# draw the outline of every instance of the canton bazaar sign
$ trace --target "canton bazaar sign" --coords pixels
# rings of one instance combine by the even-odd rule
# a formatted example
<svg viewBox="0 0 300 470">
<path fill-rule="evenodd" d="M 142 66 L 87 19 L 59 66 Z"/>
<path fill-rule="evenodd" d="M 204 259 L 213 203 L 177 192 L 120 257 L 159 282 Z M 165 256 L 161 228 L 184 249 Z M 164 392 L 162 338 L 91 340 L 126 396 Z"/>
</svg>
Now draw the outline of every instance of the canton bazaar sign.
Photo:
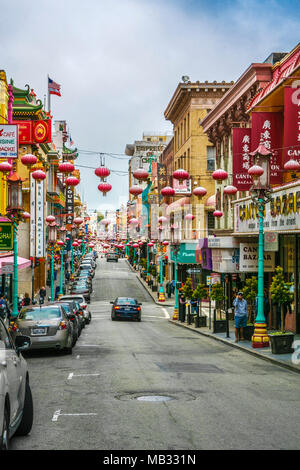
<svg viewBox="0 0 300 470">
<path fill-rule="evenodd" d="M 263 223 L 265 231 L 284 231 L 289 230 L 296 231 L 300 230 L 300 184 L 286 189 L 273 192 L 271 199 L 271 201 L 266 204 L 264 214 L 264 221 Z M 234 207 L 234 234 L 245 233 L 258 233 L 259 228 L 258 213 L 258 209 L 252 201 L 253 200 L 250 199 L 235 203 Z"/>
</svg>

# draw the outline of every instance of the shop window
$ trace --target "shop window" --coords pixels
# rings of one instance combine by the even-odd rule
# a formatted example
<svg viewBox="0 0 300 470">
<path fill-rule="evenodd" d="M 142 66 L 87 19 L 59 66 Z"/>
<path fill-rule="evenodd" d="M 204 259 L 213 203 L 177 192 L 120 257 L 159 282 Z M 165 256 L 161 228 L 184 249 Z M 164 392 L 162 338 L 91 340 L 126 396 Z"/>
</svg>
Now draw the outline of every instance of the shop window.
<svg viewBox="0 0 300 470">
<path fill-rule="evenodd" d="M 216 147 L 212 146 L 207 146 L 207 170 L 210 171 L 214 171 L 215 169 L 216 151 Z"/>
<path fill-rule="evenodd" d="M 208 212 L 207 215 L 207 229 L 208 235 L 213 235 L 215 228 L 215 217 L 213 216 L 213 212 Z"/>
</svg>

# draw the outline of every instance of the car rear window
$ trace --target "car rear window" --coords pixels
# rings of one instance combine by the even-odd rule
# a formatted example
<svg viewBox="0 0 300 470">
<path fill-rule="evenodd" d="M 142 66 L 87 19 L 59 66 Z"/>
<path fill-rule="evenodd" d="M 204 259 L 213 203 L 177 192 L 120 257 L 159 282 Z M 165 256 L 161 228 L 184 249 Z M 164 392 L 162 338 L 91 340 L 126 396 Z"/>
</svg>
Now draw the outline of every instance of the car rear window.
<svg viewBox="0 0 300 470">
<path fill-rule="evenodd" d="M 119 298 L 116 303 L 119 305 L 136 305 L 136 303 L 137 303 L 135 299 L 127 298 Z"/>
<path fill-rule="evenodd" d="M 27 309 L 22 309 L 20 313 L 18 318 L 21 320 L 26 320 L 51 319 L 60 318 L 61 316 L 61 312 L 59 308 L 49 308 L 35 309 L 29 308 Z"/>
<path fill-rule="evenodd" d="M 62 306 L 69 314 L 71 311 L 70 305 L 66 303 L 62 303 Z"/>
<path fill-rule="evenodd" d="M 81 297 L 75 297 L 71 296 L 73 297 L 63 297 L 63 300 L 67 300 L 79 302 L 79 303 L 84 301 L 83 300 Z"/>
</svg>

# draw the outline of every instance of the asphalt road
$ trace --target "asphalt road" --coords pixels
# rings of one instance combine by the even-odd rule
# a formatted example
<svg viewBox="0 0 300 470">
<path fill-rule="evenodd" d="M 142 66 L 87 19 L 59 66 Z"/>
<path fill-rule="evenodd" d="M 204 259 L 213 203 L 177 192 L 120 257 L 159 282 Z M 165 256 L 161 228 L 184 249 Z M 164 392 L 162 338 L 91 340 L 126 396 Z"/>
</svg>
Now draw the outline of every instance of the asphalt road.
<svg viewBox="0 0 300 470">
<path fill-rule="evenodd" d="M 94 290 L 90 306 L 93 316 L 91 324 L 84 329 L 71 356 L 49 352 L 37 352 L 26 355 L 29 367 L 35 414 L 33 428 L 28 437 L 15 437 L 12 441 L 12 449 L 26 450 L 43 449 L 51 450 L 58 449 L 148 450 L 243 449 L 299 449 L 300 376 L 225 345 L 168 323 L 166 310 L 155 304 L 124 260 L 112 264 L 98 258 L 98 265 L 94 282 Z M 111 321 L 109 300 L 122 295 L 137 297 L 142 304 L 142 322 Z M 169 401 L 146 401 L 137 398 L 146 396 L 167 396 Z"/>
</svg>

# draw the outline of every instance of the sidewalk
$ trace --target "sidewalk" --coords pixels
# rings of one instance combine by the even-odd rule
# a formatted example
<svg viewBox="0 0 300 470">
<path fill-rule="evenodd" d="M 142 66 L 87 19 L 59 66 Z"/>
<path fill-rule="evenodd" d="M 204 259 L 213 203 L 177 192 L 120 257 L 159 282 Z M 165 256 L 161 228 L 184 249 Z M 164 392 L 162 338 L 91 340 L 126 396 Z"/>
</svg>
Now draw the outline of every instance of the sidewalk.
<svg viewBox="0 0 300 470">
<path fill-rule="evenodd" d="M 215 339 L 233 347 L 260 358 L 293 371 L 300 373 L 300 365 L 292 361 L 292 354 L 284 354 L 276 355 L 271 353 L 271 347 L 268 348 L 254 349 L 251 341 L 247 341 L 235 343 L 234 321 L 229 321 L 229 338 L 226 337 L 226 333 L 213 333 L 212 330 L 207 327 L 195 328 L 194 324 L 190 325 L 179 321 L 175 321 L 171 318 L 168 322 L 180 327 L 186 328 L 198 334 Z M 140 276 L 140 272 L 134 270 L 128 261 L 127 261 L 130 268 L 136 275 L 141 284 L 145 288 L 156 304 L 157 304 L 163 307 L 174 307 L 174 296 L 170 299 L 166 298 L 166 302 L 158 302 L 156 294 L 158 293 L 152 291 L 144 280 Z M 208 308 L 202 308 L 202 313 L 208 317 Z M 299 341 L 300 345 L 300 335 L 295 335 L 294 341 Z M 300 360 L 300 351 L 298 347 L 299 352 L 298 356 Z"/>
</svg>

